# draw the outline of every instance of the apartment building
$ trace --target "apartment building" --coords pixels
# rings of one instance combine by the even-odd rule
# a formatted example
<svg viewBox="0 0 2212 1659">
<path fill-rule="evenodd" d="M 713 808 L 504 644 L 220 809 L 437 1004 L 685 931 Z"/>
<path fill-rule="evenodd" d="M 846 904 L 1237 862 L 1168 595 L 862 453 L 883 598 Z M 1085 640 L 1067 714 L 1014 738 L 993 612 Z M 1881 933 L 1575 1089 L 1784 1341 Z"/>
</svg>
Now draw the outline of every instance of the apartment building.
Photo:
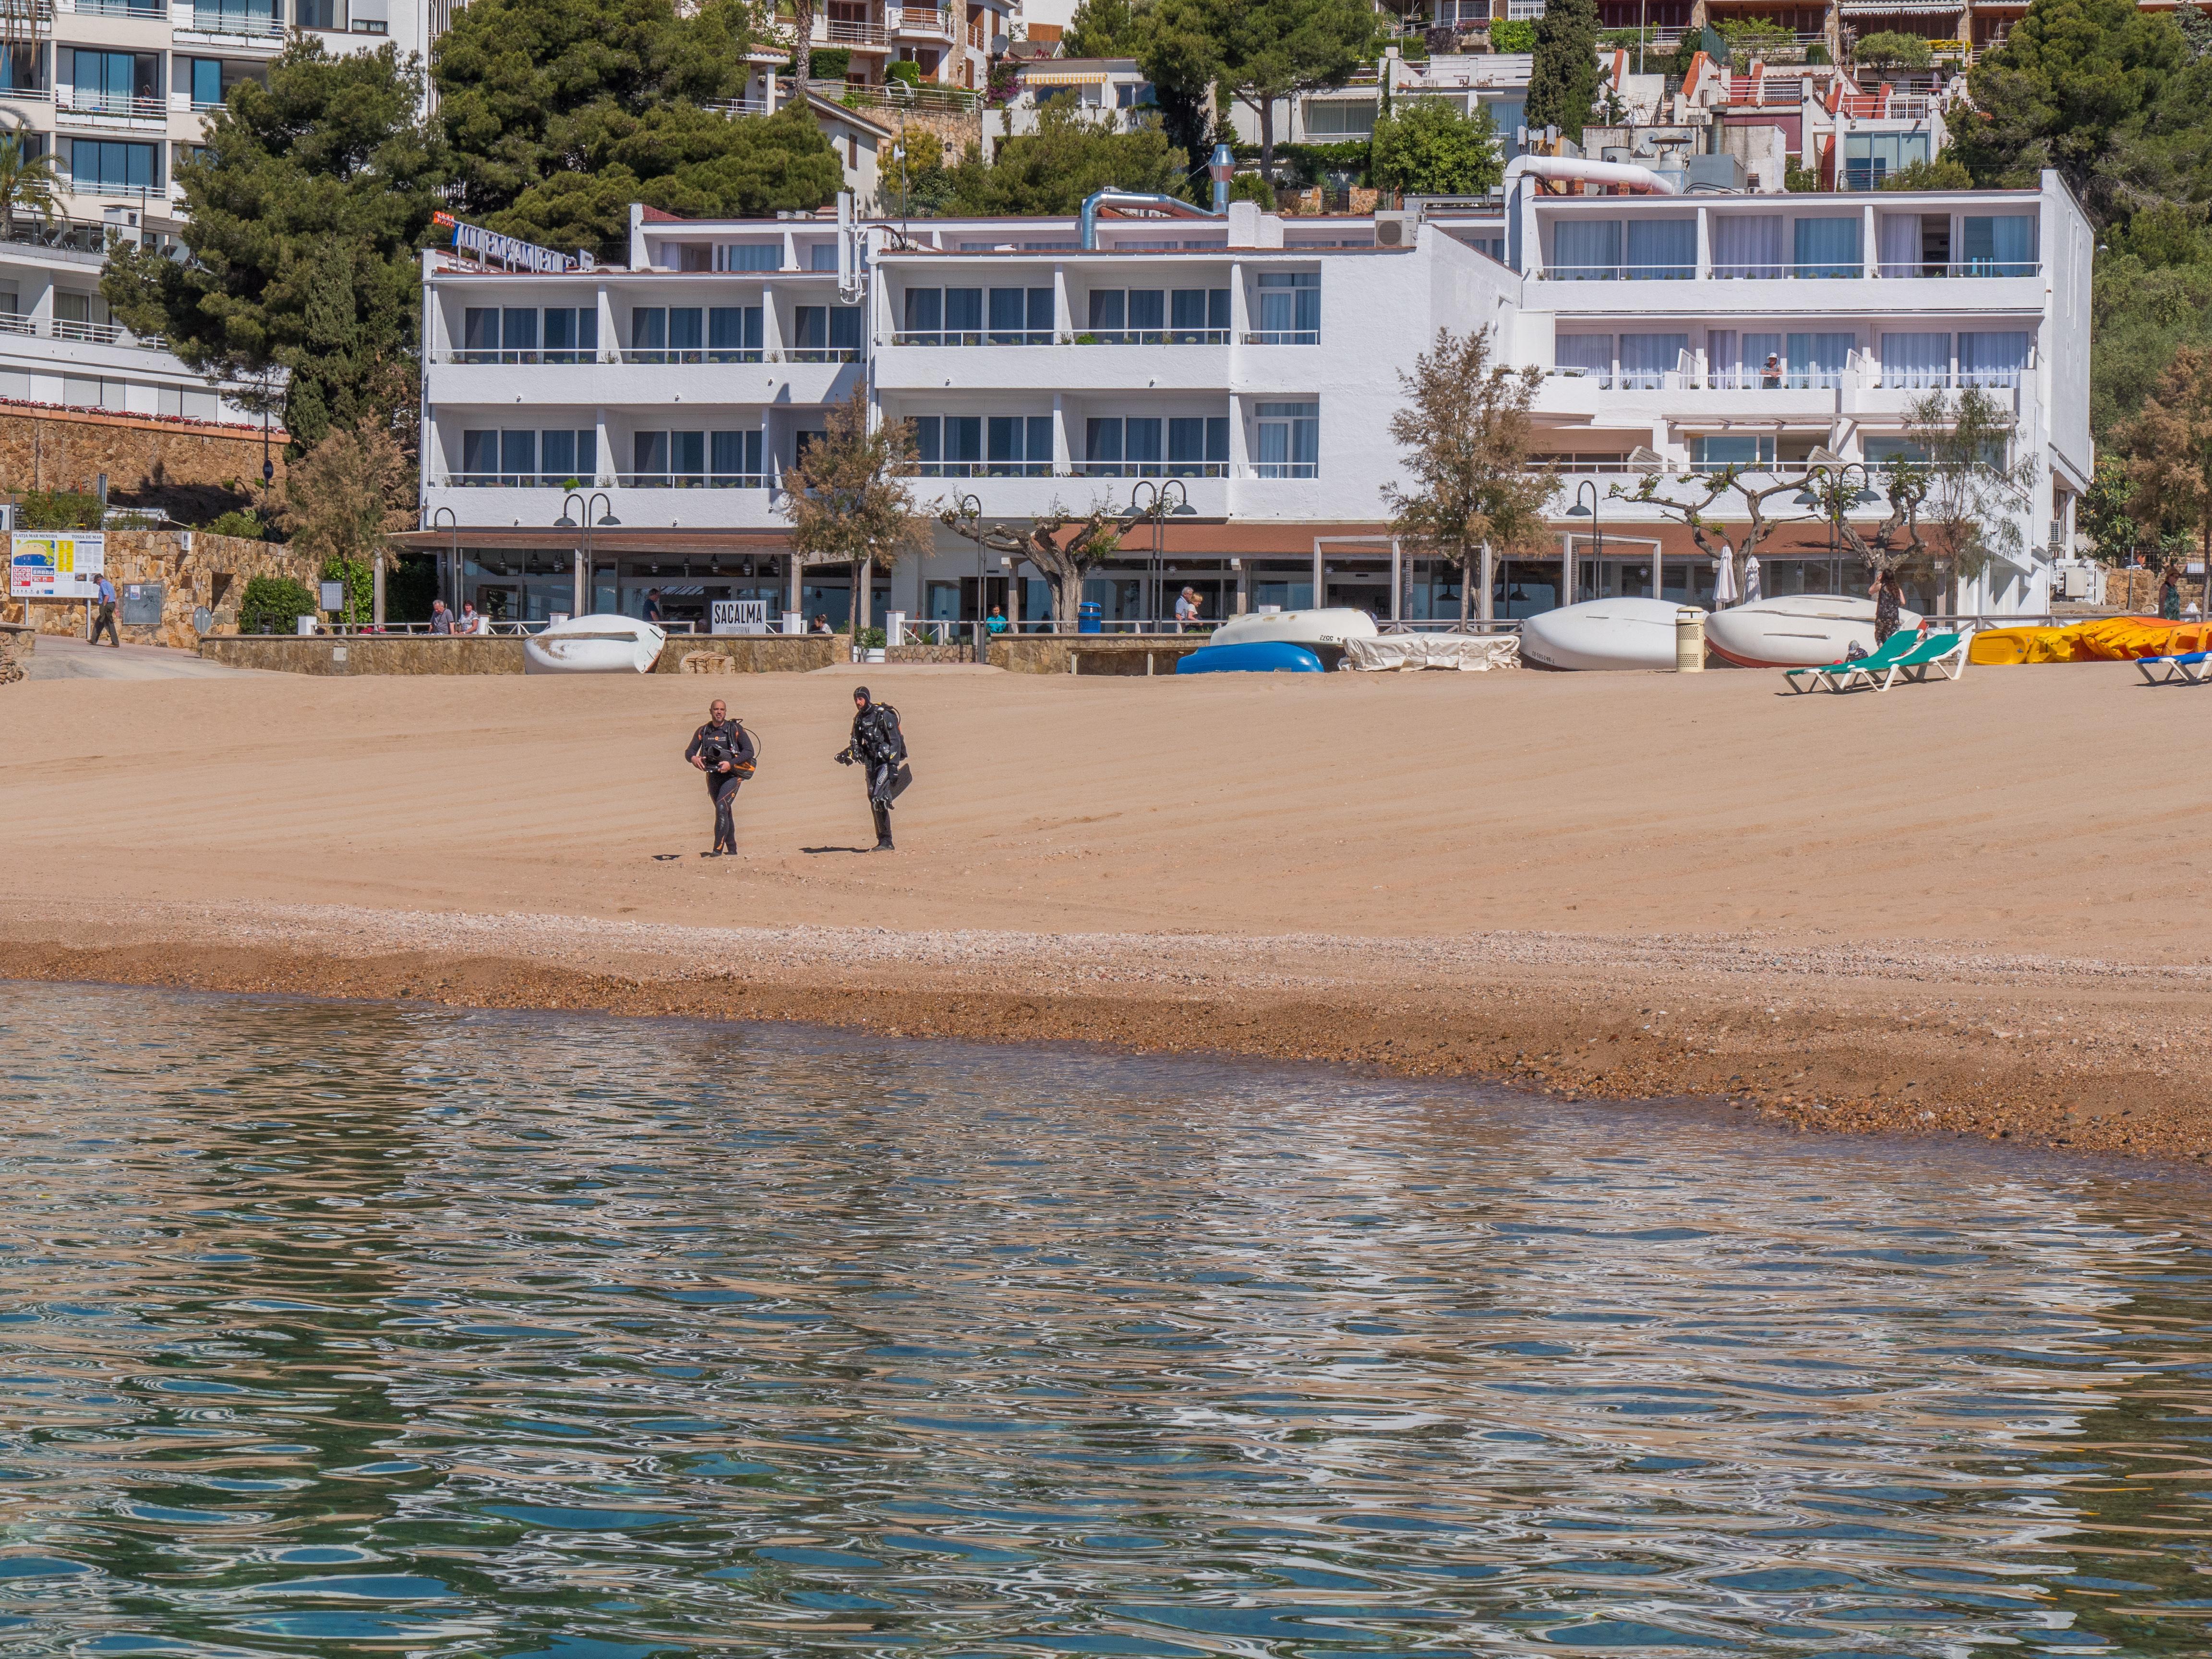
<svg viewBox="0 0 2212 1659">
<path fill-rule="evenodd" d="M 440 553 L 450 595 L 500 616 L 641 609 L 649 592 L 679 621 L 726 597 L 844 618 L 852 603 L 848 570 L 791 568 L 778 480 L 833 404 L 860 392 L 882 418 L 914 423 L 922 500 L 1014 527 L 1100 507 L 1131 520 L 1120 558 L 1094 573 L 1087 594 L 1115 621 L 1160 617 L 1188 585 L 1216 617 L 1262 605 L 1347 604 L 1412 620 L 1484 609 L 1452 572 L 1391 541 L 1388 489 L 1401 475 L 1388 423 L 1406 398 L 1400 378 L 1441 329 L 1492 328 L 1504 359 L 1542 372 L 1537 402 L 1558 550 L 1501 567 L 1490 600 L 1505 616 L 1609 592 L 1705 599 L 1712 574 L 1677 521 L 1622 496 L 1650 473 L 1685 500 L 1732 461 L 1764 485 L 1821 465 L 1881 468 L 1911 452 L 1908 409 L 1930 392 L 1974 385 L 2001 401 L 2039 479 L 2014 557 L 1995 563 L 1960 598 L 1970 611 L 2039 611 L 2087 478 L 2088 225 L 2053 174 L 2036 191 L 1766 196 L 1722 193 L 1558 194 L 1525 170 L 1510 177 L 1501 210 L 1287 220 L 1237 202 L 1227 212 L 1102 206 L 1086 220 L 942 221 L 859 226 L 843 280 L 835 222 L 634 222 L 629 268 L 556 276 L 510 274 L 427 254 L 421 547 Z M 939 530 L 929 554 L 876 574 L 872 605 L 927 619 L 1051 614 L 1041 573 Z M 1809 520 L 1771 547 L 1767 592 L 1844 590 L 1865 580 Z M 1711 516 L 1740 525 L 1743 503 L 1723 497 Z"/>
</svg>

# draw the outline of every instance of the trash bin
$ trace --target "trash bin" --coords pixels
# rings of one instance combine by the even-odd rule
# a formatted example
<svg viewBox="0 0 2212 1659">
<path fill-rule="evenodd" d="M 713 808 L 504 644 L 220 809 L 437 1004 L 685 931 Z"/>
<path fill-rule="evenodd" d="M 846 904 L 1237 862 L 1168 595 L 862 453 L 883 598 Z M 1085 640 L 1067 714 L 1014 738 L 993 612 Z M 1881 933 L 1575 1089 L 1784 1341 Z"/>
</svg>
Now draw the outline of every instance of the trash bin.
<svg viewBox="0 0 2212 1659">
<path fill-rule="evenodd" d="M 1083 602 L 1078 605 L 1078 635 L 1099 635 L 1103 633 L 1103 606 L 1100 603 Z"/>
<path fill-rule="evenodd" d="M 1677 610 L 1675 621 L 1676 672 L 1703 672 L 1705 665 L 1705 638 L 1704 629 L 1705 612 L 1699 609 L 1682 608 Z"/>
</svg>

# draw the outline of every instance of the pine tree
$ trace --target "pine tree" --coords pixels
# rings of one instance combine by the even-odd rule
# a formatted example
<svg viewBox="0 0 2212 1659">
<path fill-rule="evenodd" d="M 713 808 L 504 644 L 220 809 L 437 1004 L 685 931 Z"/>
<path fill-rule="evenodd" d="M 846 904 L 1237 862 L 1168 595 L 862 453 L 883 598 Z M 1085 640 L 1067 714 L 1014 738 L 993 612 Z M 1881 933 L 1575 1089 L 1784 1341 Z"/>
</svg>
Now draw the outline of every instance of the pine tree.
<svg viewBox="0 0 2212 1659">
<path fill-rule="evenodd" d="M 1537 25 L 1531 79 L 1525 105 L 1524 122 L 1532 129 L 1555 125 L 1578 143 L 1595 98 L 1598 84 L 1596 40 L 1598 21 L 1595 0 L 1552 0 Z"/>
</svg>

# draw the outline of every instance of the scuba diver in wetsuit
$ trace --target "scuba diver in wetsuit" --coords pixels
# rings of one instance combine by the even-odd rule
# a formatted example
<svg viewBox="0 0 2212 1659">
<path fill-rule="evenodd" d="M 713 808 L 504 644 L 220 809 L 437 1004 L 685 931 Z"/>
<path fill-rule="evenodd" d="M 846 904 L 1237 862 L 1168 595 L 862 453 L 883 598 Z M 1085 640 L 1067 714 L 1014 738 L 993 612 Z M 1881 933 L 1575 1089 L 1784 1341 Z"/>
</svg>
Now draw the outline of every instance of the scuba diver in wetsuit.
<svg viewBox="0 0 2212 1659">
<path fill-rule="evenodd" d="M 726 703 L 718 698 L 710 705 L 709 721 L 697 730 L 685 752 L 685 760 L 707 775 L 707 785 L 715 816 L 714 850 L 701 856 L 716 857 L 736 854 L 732 811 L 735 798 L 743 782 L 752 776 L 757 762 L 757 748 L 751 736 L 740 723 L 728 718 Z"/>
<path fill-rule="evenodd" d="M 874 851 L 894 851 L 890 817 L 892 802 L 913 781 L 897 712 L 889 705 L 872 702 L 866 687 L 859 687 L 853 695 L 856 712 L 848 747 L 834 757 L 841 764 L 861 764 L 878 839 Z"/>
</svg>

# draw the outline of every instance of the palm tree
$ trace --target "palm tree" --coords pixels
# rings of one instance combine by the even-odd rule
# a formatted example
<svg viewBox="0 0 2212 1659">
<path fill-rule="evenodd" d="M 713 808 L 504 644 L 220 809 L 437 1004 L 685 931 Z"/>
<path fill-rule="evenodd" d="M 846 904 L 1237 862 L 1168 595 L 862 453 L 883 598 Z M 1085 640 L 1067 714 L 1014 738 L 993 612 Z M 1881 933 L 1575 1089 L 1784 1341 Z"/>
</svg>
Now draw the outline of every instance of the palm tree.
<svg viewBox="0 0 2212 1659">
<path fill-rule="evenodd" d="M 0 135 L 0 234 L 4 234 L 18 215 L 35 215 L 50 225 L 57 215 L 59 183 L 50 156 L 27 155 L 23 139 L 19 134 Z"/>
</svg>

